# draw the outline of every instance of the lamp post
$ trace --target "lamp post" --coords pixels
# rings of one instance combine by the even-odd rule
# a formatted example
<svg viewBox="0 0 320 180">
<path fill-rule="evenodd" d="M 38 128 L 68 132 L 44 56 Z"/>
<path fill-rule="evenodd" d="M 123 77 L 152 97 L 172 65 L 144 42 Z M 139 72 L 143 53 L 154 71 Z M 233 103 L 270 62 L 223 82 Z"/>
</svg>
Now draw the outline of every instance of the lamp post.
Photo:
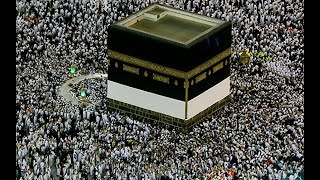
<svg viewBox="0 0 320 180">
<path fill-rule="evenodd" d="M 86 103 L 85 101 L 86 99 L 86 90 L 83 86 L 80 90 L 80 95 L 82 99 L 81 104 L 82 107 L 85 107 Z"/>
<path fill-rule="evenodd" d="M 70 72 L 72 77 L 72 81 L 75 81 L 74 76 L 76 72 L 76 68 L 74 64 L 72 64 L 69 69 L 70 69 Z"/>
</svg>

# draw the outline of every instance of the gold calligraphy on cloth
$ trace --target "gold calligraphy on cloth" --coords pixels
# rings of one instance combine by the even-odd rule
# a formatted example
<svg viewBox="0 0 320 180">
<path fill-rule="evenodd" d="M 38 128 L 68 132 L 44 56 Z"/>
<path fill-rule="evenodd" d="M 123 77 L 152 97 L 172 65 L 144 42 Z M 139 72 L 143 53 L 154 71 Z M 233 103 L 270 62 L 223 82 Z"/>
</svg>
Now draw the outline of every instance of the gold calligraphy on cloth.
<svg viewBox="0 0 320 180">
<path fill-rule="evenodd" d="M 153 63 L 149 61 L 134 57 L 114 51 L 109 49 L 107 53 L 109 57 L 123 62 L 126 63 L 137 66 L 157 72 L 163 74 L 173 77 L 179 78 L 182 79 L 188 79 L 192 78 L 196 76 L 207 69 L 211 67 L 222 60 L 230 55 L 231 55 L 231 48 L 229 48 L 205 62 L 193 69 L 187 72 L 182 71 L 178 70 L 154 63 Z M 217 68 L 221 66 L 219 64 L 219 66 Z"/>
</svg>

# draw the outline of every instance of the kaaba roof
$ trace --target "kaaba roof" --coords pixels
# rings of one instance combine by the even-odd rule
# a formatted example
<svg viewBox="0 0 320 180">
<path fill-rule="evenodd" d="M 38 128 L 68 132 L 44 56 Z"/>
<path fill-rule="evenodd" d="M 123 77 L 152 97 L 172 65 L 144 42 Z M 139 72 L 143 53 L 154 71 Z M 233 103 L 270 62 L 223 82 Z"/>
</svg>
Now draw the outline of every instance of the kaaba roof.
<svg viewBox="0 0 320 180">
<path fill-rule="evenodd" d="M 115 24 L 126 28 L 144 33 L 186 45 L 190 43 L 211 31 L 222 25 L 225 21 L 220 20 L 199 15 L 173 8 L 164 6 L 158 4 L 154 4 L 120 21 Z"/>
<path fill-rule="evenodd" d="M 158 65 L 166 66 L 165 70 L 170 70 L 170 68 L 176 70 L 177 74 L 184 74 L 192 70 L 197 71 L 195 68 L 207 62 L 213 62 L 223 56 L 224 57 L 231 54 L 231 23 L 213 18 L 161 5 L 157 4 L 153 4 L 129 16 L 124 19 L 109 26 L 108 31 L 108 56 L 119 60 L 126 61 L 130 60 L 137 64 L 138 63 L 151 64 L 147 67 Z"/>
</svg>

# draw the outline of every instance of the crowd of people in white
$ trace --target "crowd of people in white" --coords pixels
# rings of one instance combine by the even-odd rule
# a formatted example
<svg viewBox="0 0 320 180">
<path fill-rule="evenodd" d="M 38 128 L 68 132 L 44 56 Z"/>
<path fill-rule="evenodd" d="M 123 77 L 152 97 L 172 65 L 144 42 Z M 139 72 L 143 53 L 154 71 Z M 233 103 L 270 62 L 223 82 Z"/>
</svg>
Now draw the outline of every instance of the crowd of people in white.
<svg viewBox="0 0 320 180">
<path fill-rule="evenodd" d="M 103 0 L 16 0 L 16 119 L 16 175 L 17 179 L 134 179 L 288 179 L 303 178 L 304 170 L 304 6 L 304 0 Z M 134 119 L 107 109 L 104 102 L 99 106 L 93 106 L 83 109 L 69 103 L 62 97 L 58 95 L 58 86 L 71 78 L 68 69 L 72 63 L 77 65 L 77 75 L 93 73 L 107 73 L 107 30 L 109 25 L 155 2 L 212 17 L 229 21 L 233 23 L 232 36 L 233 63 L 231 65 L 231 90 L 232 102 L 211 119 L 197 125 L 188 133 L 181 132 L 170 127 Z M 264 52 L 272 60 L 266 61 L 257 56 L 253 56 L 250 65 L 240 65 L 236 62 L 239 58 L 238 50 L 246 49 L 253 53 Z M 91 81 L 89 97 L 94 96 L 101 100 L 105 99 L 106 81 Z"/>
<path fill-rule="evenodd" d="M 107 93 L 107 78 L 92 78 L 90 79 L 86 79 L 79 82 L 71 85 L 71 92 L 74 97 L 76 97 L 79 102 L 85 102 L 85 106 L 92 106 L 92 105 L 96 106 L 100 106 L 107 103 Z M 82 98 L 81 93 L 79 93 L 83 88 L 85 91 L 86 96 Z"/>
</svg>

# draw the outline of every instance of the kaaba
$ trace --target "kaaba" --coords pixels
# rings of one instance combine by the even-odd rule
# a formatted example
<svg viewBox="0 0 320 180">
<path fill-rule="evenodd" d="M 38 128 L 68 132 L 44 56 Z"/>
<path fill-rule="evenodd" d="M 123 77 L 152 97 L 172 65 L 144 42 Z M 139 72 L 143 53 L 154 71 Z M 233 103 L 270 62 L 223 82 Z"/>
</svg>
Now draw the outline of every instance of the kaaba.
<svg viewBox="0 0 320 180">
<path fill-rule="evenodd" d="M 219 109 L 230 102 L 230 77 L 231 33 L 231 23 L 224 21 L 158 4 L 153 4 L 109 26 L 108 31 L 108 81 L 107 106 L 111 109 L 115 109 L 136 117 L 160 122 L 181 128 L 187 128 L 215 113 Z"/>
</svg>

